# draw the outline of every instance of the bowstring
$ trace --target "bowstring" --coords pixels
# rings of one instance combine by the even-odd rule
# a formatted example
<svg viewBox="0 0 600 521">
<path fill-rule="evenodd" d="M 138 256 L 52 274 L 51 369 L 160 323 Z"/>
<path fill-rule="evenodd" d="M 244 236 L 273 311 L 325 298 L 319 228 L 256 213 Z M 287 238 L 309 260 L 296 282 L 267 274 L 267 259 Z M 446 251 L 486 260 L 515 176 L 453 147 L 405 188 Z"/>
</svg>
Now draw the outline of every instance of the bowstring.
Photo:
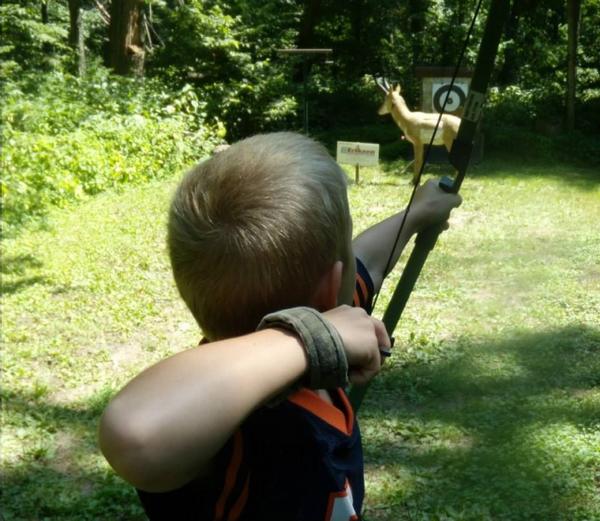
<svg viewBox="0 0 600 521">
<path fill-rule="evenodd" d="M 417 188 L 419 187 L 424 168 L 427 163 L 431 149 L 445 110 L 463 59 L 471 36 L 473 31 L 476 19 L 482 5 L 483 0 L 479 0 L 473 16 L 458 59 L 454 69 L 450 84 L 429 143 L 426 148 L 423 160 L 421 165 L 405 211 L 399 228 L 385 266 L 383 273 L 383 280 L 387 276 L 390 269 L 392 260 L 403 230 L 404 226 L 415 196 Z M 383 286 L 383 281 L 374 297 L 371 309 L 374 310 Z"/>
</svg>

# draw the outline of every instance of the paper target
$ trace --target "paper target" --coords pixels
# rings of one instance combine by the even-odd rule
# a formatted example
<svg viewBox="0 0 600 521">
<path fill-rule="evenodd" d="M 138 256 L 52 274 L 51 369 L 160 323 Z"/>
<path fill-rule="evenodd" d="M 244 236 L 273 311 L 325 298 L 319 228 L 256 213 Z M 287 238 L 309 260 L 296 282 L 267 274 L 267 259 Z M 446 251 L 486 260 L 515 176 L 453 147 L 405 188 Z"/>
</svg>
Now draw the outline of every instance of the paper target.
<svg viewBox="0 0 600 521">
<path fill-rule="evenodd" d="M 454 112 L 463 105 L 466 99 L 468 91 L 468 82 L 456 82 L 450 88 L 450 82 L 446 83 L 432 83 L 432 98 L 433 110 L 436 112 L 441 112 L 445 102 L 446 104 L 444 111 L 448 113 Z M 446 103 L 446 97 L 448 98 Z"/>
</svg>

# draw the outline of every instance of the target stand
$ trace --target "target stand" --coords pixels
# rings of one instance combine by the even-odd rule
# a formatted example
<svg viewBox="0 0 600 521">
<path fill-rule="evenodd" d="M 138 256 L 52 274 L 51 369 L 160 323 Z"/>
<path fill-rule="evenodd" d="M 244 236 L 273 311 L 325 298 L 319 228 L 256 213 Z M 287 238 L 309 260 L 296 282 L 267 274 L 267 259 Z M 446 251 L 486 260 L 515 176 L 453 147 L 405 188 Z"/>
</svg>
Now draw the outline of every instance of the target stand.
<svg viewBox="0 0 600 521">
<path fill-rule="evenodd" d="M 470 86 L 472 71 L 465 68 L 460 68 L 451 88 L 452 77 L 454 73 L 454 67 L 419 66 L 415 68 L 415 74 L 421 81 L 421 111 L 431 113 L 440 113 L 446 102 L 444 113 L 452 114 L 461 117 Z M 448 154 L 444 147 L 434 146 L 430 152 L 428 161 L 432 163 L 441 163 L 448 162 Z M 471 161 L 475 163 L 480 162 L 483 156 L 483 132 L 478 132 L 475 138 Z"/>
</svg>

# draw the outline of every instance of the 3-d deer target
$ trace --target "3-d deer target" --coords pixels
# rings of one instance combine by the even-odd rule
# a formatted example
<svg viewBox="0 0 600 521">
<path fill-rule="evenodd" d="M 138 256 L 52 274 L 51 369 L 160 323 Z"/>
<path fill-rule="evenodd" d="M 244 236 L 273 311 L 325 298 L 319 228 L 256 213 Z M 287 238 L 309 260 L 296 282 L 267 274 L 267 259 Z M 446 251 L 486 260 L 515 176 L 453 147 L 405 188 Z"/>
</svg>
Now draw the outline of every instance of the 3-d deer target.
<svg viewBox="0 0 600 521">
<path fill-rule="evenodd" d="M 385 99 L 378 111 L 379 115 L 390 114 L 403 133 L 406 138 L 413 145 L 414 157 L 412 184 L 415 184 L 423 162 L 424 146 L 429 144 L 439 118 L 438 114 L 415 111 L 410 110 L 401 94 L 401 87 L 397 84 L 394 88 L 385 79 L 376 81 L 385 94 Z M 460 125 L 460 118 L 449 114 L 443 114 L 433 140 L 433 145 L 444 145 L 449 153 Z"/>
</svg>

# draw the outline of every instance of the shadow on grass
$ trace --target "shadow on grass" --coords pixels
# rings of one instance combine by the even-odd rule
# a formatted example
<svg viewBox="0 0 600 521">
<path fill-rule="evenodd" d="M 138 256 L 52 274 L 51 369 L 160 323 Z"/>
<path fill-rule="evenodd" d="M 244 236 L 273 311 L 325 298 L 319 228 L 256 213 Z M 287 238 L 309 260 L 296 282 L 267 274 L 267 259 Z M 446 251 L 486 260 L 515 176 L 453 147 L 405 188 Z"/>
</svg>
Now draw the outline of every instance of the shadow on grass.
<svg viewBox="0 0 600 521">
<path fill-rule="evenodd" d="M 46 278 L 41 276 L 26 276 L 29 270 L 33 270 L 41 268 L 43 263 L 30 254 L 25 255 L 3 256 L 0 266 L 0 295 L 6 295 L 13 294 L 29 286 L 46 282 Z M 7 276 L 12 278 L 17 277 L 21 277 L 15 280 L 6 281 Z"/>
<path fill-rule="evenodd" d="M 385 467 L 408 477 L 400 480 L 378 500 L 382 507 L 367 509 L 367 519 L 407 520 L 426 519 L 465 520 L 536 520 L 545 521 L 598 519 L 600 504 L 587 497 L 599 490 L 590 475 L 600 476 L 600 454 L 586 445 L 594 434 L 600 439 L 600 397 L 595 392 L 600 384 L 600 330 L 581 326 L 535 333 L 517 332 L 486 344 L 460 340 L 448 346 L 438 361 L 410 362 L 401 367 L 389 367 L 372 387 L 360 413 L 365 433 L 366 464 Z M 96 444 L 97 422 L 113 391 L 106 387 L 81 407 L 50 403 L 41 396 L 3 392 L 3 426 L 24 449 L 20 459 L 3 468 L 2 508 L 6 521 L 21 519 L 104 520 L 133 520 L 144 519 L 132 488 L 92 460 L 99 454 Z"/>
<path fill-rule="evenodd" d="M 136 521 L 145 519 L 134 490 L 114 474 L 89 462 L 98 454 L 96 435 L 98 420 L 112 393 L 107 388 L 97 394 L 84 408 L 49 403 L 37 396 L 2 392 L 3 412 L 3 431 L 17 437 L 21 446 L 19 459 L 5 465 L 2 474 L 2 493 L 0 500 L 3 521 L 48 519 L 73 520 L 127 520 Z M 4 451 L 9 448 L 5 436 Z"/>
<path fill-rule="evenodd" d="M 23 275 L 28 269 L 35 268 L 39 268 L 43 265 L 40 260 L 29 254 L 24 255 L 3 256 L 2 261 L 0 264 L 0 273 L 7 275 Z"/>
<path fill-rule="evenodd" d="M 42 520 L 81 521 L 142 521 L 147 519 L 139 505 L 135 491 L 113 475 L 98 472 L 68 471 L 59 471 L 41 464 L 31 464 L 26 468 L 21 468 L 4 473 L 3 482 L 3 490 L 1 500 L 3 516 L 2 521 Z"/>
<path fill-rule="evenodd" d="M 369 424 L 365 441 L 366 464 L 391 469 L 401 482 L 377 502 L 381 505 L 371 509 L 367 518 L 396 520 L 435 519 L 536 520 L 544 521 L 600 519 L 600 451 L 600 331 L 582 326 L 536 333 L 518 333 L 488 344 L 460 342 L 448 347 L 447 357 L 434 363 L 412 363 L 386 371 L 370 391 L 361 414 L 362 421 Z"/>
</svg>

